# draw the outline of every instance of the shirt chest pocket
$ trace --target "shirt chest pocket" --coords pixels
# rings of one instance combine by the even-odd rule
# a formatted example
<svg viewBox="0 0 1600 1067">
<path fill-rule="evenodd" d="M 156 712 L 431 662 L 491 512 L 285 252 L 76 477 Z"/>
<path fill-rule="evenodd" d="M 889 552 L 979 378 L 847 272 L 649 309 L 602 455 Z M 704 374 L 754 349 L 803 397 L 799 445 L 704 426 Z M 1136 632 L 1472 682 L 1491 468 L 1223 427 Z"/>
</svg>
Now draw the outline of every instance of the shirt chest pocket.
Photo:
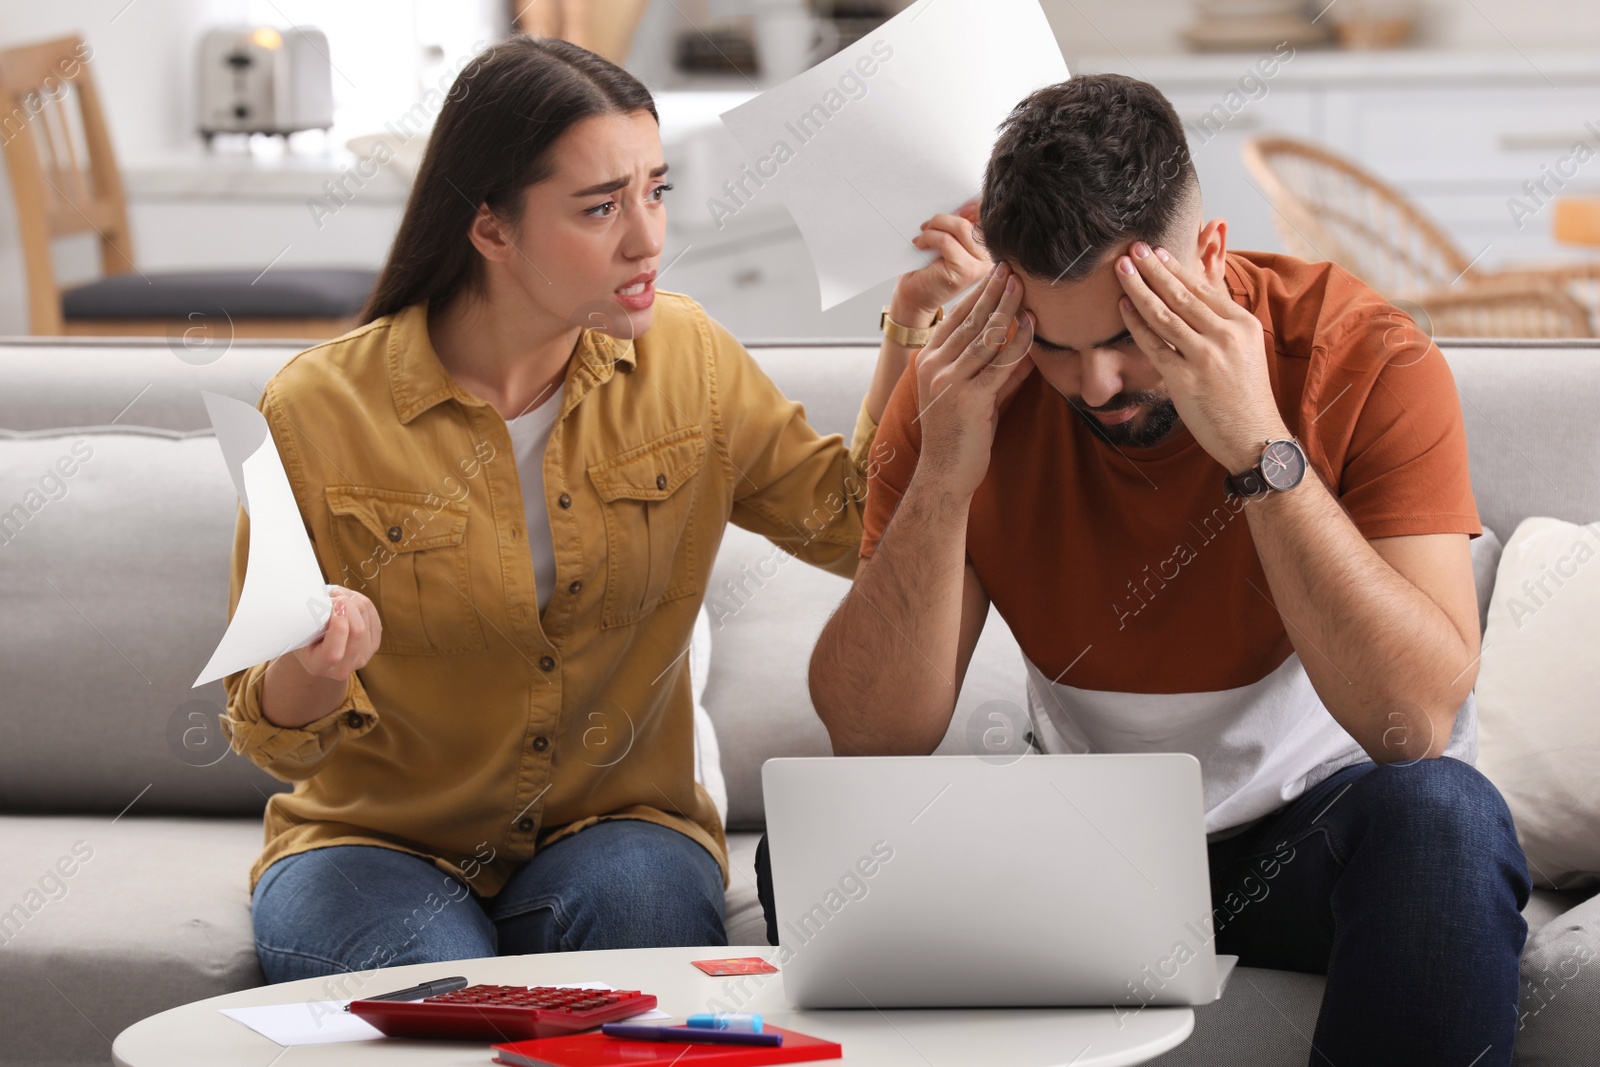
<svg viewBox="0 0 1600 1067">
<path fill-rule="evenodd" d="M 698 592 L 693 515 L 706 454 L 706 439 L 701 427 L 690 427 L 672 432 L 587 469 L 602 504 L 606 536 L 606 585 L 601 624 L 603 628 L 631 625 L 661 604 Z"/>
<path fill-rule="evenodd" d="M 374 602 L 383 626 L 380 652 L 400 654 L 436 654 L 482 650 L 487 646 L 472 602 L 469 563 L 464 538 L 469 510 L 467 504 L 431 494 L 358 487 L 333 487 L 325 490 L 342 570 L 339 583 L 364 593 Z"/>
</svg>

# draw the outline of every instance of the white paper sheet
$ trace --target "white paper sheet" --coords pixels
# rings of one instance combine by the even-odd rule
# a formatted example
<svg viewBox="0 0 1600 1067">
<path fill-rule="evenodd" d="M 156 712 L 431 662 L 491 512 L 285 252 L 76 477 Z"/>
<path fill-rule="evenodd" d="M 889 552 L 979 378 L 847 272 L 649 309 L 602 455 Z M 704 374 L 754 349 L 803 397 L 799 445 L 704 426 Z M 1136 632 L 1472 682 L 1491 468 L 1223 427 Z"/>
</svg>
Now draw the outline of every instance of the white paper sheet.
<svg viewBox="0 0 1600 1067">
<path fill-rule="evenodd" d="M 349 1001 L 333 1000 L 238 1008 L 219 1009 L 220 1013 L 244 1025 L 280 1046 L 292 1046 L 368 1040 L 383 1037 L 383 1033 L 359 1017 L 342 1010 Z"/>
<path fill-rule="evenodd" d="M 1065 80 L 1069 72 L 1037 0 L 919 0 L 873 33 L 802 74 L 721 115 L 722 120 L 748 156 L 748 172 L 728 176 L 751 197 L 777 194 L 793 216 L 815 263 L 824 311 L 896 275 L 923 266 L 934 256 L 910 245 L 923 222 L 939 212 L 951 212 L 978 193 L 998 126 L 1011 109 L 1033 90 Z M 725 207 L 735 213 L 747 200 L 724 197 Z"/>
<path fill-rule="evenodd" d="M 349 1000 L 328 1000 L 252 1007 L 219 1009 L 221 1014 L 249 1028 L 281 1046 L 293 1046 L 370 1040 L 383 1037 L 383 1033 L 359 1017 L 343 1011 Z M 644 1022 L 672 1018 L 658 1009 L 628 1018 L 630 1022 Z M 611 991 L 617 987 L 604 983 L 578 983 L 557 987 Z"/>
<path fill-rule="evenodd" d="M 323 631 L 331 610 L 331 600 L 281 460 L 263 416 L 248 403 L 207 392 L 202 394 L 238 496 L 251 522 L 244 584 L 234 616 L 209 662 L 194 683 L 195 687 L 309 644 Z"/>
</svg>

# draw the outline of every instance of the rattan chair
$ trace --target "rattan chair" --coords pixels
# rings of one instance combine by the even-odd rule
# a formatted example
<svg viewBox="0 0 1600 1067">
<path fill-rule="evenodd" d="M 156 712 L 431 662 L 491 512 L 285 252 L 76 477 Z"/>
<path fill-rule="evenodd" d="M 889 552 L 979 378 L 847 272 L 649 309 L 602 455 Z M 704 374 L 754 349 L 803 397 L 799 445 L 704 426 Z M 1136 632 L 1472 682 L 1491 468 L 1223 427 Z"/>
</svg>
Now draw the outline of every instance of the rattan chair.
<svg viewBox="0 0 1600 1067">
<path fill-rule="evenodd" d="M 1536 288 L 1515 280 L 1508 283 L 1487 282 L 1434 291 L 1419 301 L 1402 297 L 1394 298 L 1394 304 L 1411 315 L 1429 336 L 1465 338 L 1587 338 L 1593 336 L 1589 309 L 1571 294 L 1556 289 Z"/>
<path fill-rule="evenodd" d="M 90 51 L 79 38 L 69 37 L 0 51 L 0 135 L 15 202 L 28 291 L 29 328 L 32 335 L 164 335 L 187 344 L 243 337 L 328 338 L 352 328 L 376 277 L 370 269 L 294 268 L 266 264 L 254 270 L 141 271 L 135 265 L 124 194 L 102 105 L 89 71 Z M 96 237 L 102 278 L 63 290 L 56 277 L 53 243 L 76 234 Z"/>
<path fill-rule="evenodd" d="M 1389 298 L 1421 309 L 1431 321 L 1434 335 L 1514 337 L 1593 337 L 1600 322 L 1600 263 L 1490 272 L 1479 270 L 1446 235 L 1402 194 L 1346 159 L 1317 146 L 1280 136 L 1248 140 L 1243 147 L 1244 165 L 1274 206 L 1274 223 L 1289 250 L 1307 259 L 1335 261 Z"/>
</svg>

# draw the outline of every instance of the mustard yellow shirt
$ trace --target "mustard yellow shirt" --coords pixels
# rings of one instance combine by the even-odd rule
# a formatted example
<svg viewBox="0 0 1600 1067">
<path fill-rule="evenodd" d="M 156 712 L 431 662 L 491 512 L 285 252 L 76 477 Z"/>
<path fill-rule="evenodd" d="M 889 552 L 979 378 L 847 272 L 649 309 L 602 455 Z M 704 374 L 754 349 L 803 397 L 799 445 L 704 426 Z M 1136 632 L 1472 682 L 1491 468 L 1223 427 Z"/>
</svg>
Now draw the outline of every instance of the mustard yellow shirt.
<svg viewBox="0 0 1600 1067">
<path fill-rule="evenodd" d="M 850 577 L 858 561 L 867 454 L 876 427 L 863 407 L 849 451 L 838 435 L 820 436 L 729 333 L 686 296 L 661 292 L 651 328 L 632 344 L 585 330 L 567 367 L 562 407 L 544 458 L 545 492 L 558 580 L 540 616 L 517 468 L 506 423 L 493 406 L 466 393 L 446 372 L 428 340 L 426 306 L 418 305 L 295 356 L 269 383 L 260 401 L 325 577 L 371 597 L 383 622 L 382 645 L 369 664 L 351 676 L 342 705 L 302 728 L 279 728 L 261 716 L 264 663 L 228 677 L 224 727 L 235 750 L 295 787 L 266 804 L 264 850 L 250 871 L 251 887 L 277 858 L 316 848 L 353 843 L 389 847 L 425 857 L 490 896 L 542 846 L 605 819 L 636 818 L 679 830 L 708 849 L 728 876 L 725 838 L 713 802 L 693 778 L 692 699 L 685 652 L 727 522 L 758 532 L 807 562 Z M 241 509 L 233 552 L 231 613 L 242 585 L 250 525 Z"/>
</svg>

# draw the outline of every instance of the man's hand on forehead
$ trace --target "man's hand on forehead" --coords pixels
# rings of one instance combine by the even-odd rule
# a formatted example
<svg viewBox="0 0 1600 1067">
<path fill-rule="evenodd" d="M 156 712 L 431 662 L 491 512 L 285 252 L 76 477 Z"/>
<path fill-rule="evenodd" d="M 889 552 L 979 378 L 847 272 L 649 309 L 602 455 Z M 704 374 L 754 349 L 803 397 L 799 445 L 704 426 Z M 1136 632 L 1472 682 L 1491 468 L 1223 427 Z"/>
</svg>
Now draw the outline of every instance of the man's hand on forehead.
<svg viewBox="0 0 1600 1067">
<path fill-rule="evenodd" d="M 1233 474 L 1246 470 L 1257 462 L 1265 440 L 1290 437 L 1273 397 L 1261 322 L 1220 287 L 1184 265 L 1167 251 L 1137 240 L 1113 265 L 1124 294 L 1118 304 L 1124 321 L 1135 342 L 1161 374 L 1181 418 L 1208 453 Z"/>
</svg>

